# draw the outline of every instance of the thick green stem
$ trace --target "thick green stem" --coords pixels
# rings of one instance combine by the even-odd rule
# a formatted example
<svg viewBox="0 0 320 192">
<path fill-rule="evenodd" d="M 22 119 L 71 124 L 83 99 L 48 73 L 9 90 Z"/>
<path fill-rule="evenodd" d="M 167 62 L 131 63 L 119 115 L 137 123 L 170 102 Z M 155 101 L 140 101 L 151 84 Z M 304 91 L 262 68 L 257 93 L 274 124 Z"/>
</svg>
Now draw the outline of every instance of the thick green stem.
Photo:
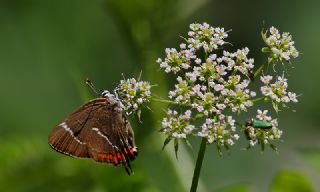
<svg viewBox="0 0 320 192">
<path fill-rule="evenodd" d="M 191 187 L 190 192 L 196 192 L 198 184 L 199 179 L 200 177 L 200 173 L 202 165 L 203 160 L 204 158 L 206 147 L 206 139 L 204 138 L 202 138 L 202 140 L 198 154 L 197 161 L 196 160 L 196 165 L 193 176 L 192 183 Z"/>
</svg>

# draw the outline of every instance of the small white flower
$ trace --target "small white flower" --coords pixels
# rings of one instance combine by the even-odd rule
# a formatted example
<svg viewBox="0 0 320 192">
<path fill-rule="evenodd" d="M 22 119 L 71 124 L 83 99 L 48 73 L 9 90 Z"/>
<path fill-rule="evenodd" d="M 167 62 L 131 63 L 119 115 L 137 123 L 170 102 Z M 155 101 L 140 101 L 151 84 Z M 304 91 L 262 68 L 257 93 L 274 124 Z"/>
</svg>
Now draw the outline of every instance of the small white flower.
<svg viewBox="0 0 320 192">
<path fill-rule="evenodd" d="M 187 44 L 183 43 L 181 44 L 180 45 L 181 50 L 182 49 L 186 49 L 186 45 Z"/>
<path fill-rule="evenodd" d="M 200 64 L 201 63 L 201 59 L 197 58 L 195 61 L 196 64 Z"/>
<path fill-rule="evenodd" d="M 269 85 L 270 81 L 274 78 L 272 76 L 268 75 L 264 76 L 261 76 L 260 78 L 263 83 L 267 85 L 268 83 Z"/>
</svg>

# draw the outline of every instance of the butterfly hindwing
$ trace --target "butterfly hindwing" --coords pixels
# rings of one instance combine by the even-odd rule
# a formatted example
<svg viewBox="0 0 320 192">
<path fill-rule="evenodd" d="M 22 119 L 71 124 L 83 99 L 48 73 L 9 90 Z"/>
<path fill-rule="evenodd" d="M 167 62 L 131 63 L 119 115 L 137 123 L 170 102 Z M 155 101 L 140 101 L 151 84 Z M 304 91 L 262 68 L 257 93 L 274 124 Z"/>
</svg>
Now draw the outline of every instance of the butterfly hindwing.
<svg viewBox="0 0 320 192">
<path fill-rule="evenodd" d="M 131 127 L 125 116 L 119 108 L 115 100 L 108 98 L 98 98 L 90 101 L 69 115 L 66 119 L 53 129 L 49 136 L 49 143 L 52 148 L 61 153 L 72 156 L 81 157 L 93 158 L 95 161 L 105 163 L 111 163 L 115 165 L 123 164 L 130 175 L 128 169 L 131 169 L 129 162 L 134 159 L 137 154 L 137 150 L 134 144 L 133 132 Z"/>
<path fill-rule="evenodd" d="M 131 127 L 127 120 L 125 115 L 119 111 L 119 108 L 112 106 L 105 106 L 98 109 L 93 113 L 97 113 L 92 120 L 93 124 L 90 129 L 86 130 L 87 140 L 90 151 L 92 158 L 99 162 L 109 162 L 115 165 L 126 164 L 130 166 L 129 162 L 134 159 L 135 155 L 136 147 L 134 147 L 134 143 L 132 131 Z"/>
</svg>

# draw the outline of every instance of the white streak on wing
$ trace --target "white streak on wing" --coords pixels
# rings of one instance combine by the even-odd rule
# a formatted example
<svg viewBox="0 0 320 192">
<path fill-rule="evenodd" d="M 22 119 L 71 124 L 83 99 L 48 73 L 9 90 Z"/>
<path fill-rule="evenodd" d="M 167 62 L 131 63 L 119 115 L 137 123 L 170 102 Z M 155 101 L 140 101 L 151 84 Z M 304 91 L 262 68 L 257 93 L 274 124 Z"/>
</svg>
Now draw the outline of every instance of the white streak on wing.
<svg viewBox="0 0 320 192">
<path fill-rule="evenodd" d="M 75 156 L 67 152 L 61 150 L 57 148 L 51 144 L 49 143 L 50 146 L 55 150 L 66 155 L 73 157 L 78 157 L 76 156 Z"/>
<path fill-rule="evenodd" d="M 58 125 L 60 126 L 66 130 L 68 132 L 69 132 L 72 137 L 80 144 L 86 144 L 84 143 L 79 140 L 79 139 L 74 136 L 73 132 L 68 126 L 66 123 L 67 122 L 63 122 L 60 124 Z"/>
<path fill-rule="evenodd" d="M 107 136 L 106 136 L 102 133 L 100 132 L 98 128 L 92 128 L 92 130 L 97 132 L 97 134 L 104 138 L 110 145 L 118 149 L 119 150 L 117 146 L 113 145 L 111 141 L 109 140 Z"/>
</svg>

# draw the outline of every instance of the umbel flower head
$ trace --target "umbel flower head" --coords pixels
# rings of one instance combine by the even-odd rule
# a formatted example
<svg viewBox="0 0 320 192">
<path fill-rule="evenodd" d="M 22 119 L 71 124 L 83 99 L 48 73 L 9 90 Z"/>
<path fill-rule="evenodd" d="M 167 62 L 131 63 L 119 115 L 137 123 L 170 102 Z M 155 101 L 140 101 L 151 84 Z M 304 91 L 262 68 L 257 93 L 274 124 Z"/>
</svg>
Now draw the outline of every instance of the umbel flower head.
<svg viewBox="0 0 320 192">
<path fill-rule="evenodd" d="M 187 37 L 181 38 L 185 41 L 180 44 L 179 49 L 173 48 L 169 48 L 165 49 L 165 57 L 157 59 L 157 62 L 164 71 L 175 76 L 176 82 L 173 89 L 169 91 L 168 97 L 174 104 L 183 106 L 181 114 L 175 110 L 168 109 L 166 115 L 162 121 L 162 131 L 167 137 L 165 145 L 169 143 L 172 138 L 175 142 L 175 148 L 177 152 L 178 139 L 186 140 L 191 136 L 197 136 L 206 140 L 207 144 L 215 144 L 220 152 L 222 148 L 229 149 L 230 146 L 234 145 L 239 138 L 237 131 L 237 124 L 241 127 L 245 127 L 245 133 L 250 143 L 250 148 L 260 143 L 261 145 L 270 144 L 274 140 L 279 139 L 282 133 L 277 127 L 277 120 L 273 120 L 263 112 L 259 110 L 256 118 L 251 120 L 253 123 L 244 125 L 235 121 L 239 113 L 247 112 L 258 100 L 271 101 L 276 111 L 278 111 L 278 103 L 298 102 L 295 93 L 287 91 L 288 84 L 286 78 L 277 76 L 277 80 L 272 84 L 271 81 L 273 77 L 269 75 L 265 75 L 261 76 L 262 85 L 260 89 L 262 94 L 260 99 L 250 85 L 253 79 L 263 71 L 264 64 L 254 74 L 254 59 L 249 57 L 249 48 L 245 47 L 237 50 L 233 52 L 224 50 L 223 46 L 230 44 L 225 40 L 229 35 L 225 28 L 213 27 L 206 23 L 201 24 L 197 23 L 190 25 L 190 30 Z M 264 51 L 268 50 L 270 53 L 269 62 L 273 62 L 285 60 L 288 61 L 293 57 L 297 57 L 299 54 L 295 48 L 290 33 L 284 33 L 280 35 L 279 31 L 272 27 L 269 32 L 263 33 L 263 38 L 268 46 Z"/>
<path fill-rule="evenodd" d="M 227 111 L 235 113 L 248 110 L 253 104 L 252 100 L 257 94 L 248 88 L 250 83 L 249 76 L 254 67 L 254 59 L 248 57 L 249 52 L 248 48 L 239 49 L 234 52 L 223 51 L 221 55 L 218 55 L 218 49 L 222 49 L 222 46 L 227 43 L 225 40 L 229 35 L 224 29 L 219 27 L 215 28 L 210 26 L 206 23 L 200 24 L 190 24 L 190 30 L 184 43 L 180 44 L 180 49 L 170 48 L 166 48 L 166 57 L 163 59 L 159 58 L 157 61 L 162 69 L 167 73 L 177 74 L 176 83 L 173 90 L 169 91 L 169 98 L 176 103 L 189 107 L 187 114 L 179 115 L 176 111 L 168 110 L 167 114 L 162 123 L 163 127 L 162 132 L 170 138 L 181 138 L 186 139 L 188 135 L 195 135 L 206 139 L 208 143 L 214 143 L 219 147 L 228 147 L 234 144 L 239 137 L 236 133 L 236 127 L 232 116 L 226 114 Z M 190 124 L 192 110 L 199 117 L 203 118 L 204 122 L 200 128 L 195 128 L 195 126 Z M 199 52 L 205 52 L 205 56 Z"/>
<path fill-rule="evenodd" d="M 294 41 L 292 40 L 292 36 L 287 32 L 283 32 L 281 35 L 278 29 L 274 27 L 271 27 L 271 28 L 263 33 L 262 32 L 262 37 L 268 47 L 264 47 L 263 50 L 265 52 L 269 52 L 270 54 L 268 59 L 269 63 L 273 62 L 274 63 L 280 61 L 284 61 L 282 60 L 288 61 L 292 58 L 295 58 L 299 56 L 299 52 L 297 50 L 294 45 Z"/>
<path fill-rule="evenodd" d="M 239 139 L 239 135 L 237 134 L 236 133 L 235 120 L 233 120 L 232 116 L 226 116 L 222 114 L 217 117 L 219 118 L 206 118 L 205 123 L 201 126 L 201 130 L 202 131 L 198 132 L 198 136 L 206 138 L 208 143 L 216 143 L 218 148 L 219 153 L 221 153 L 221 147 L 225 147 L 227 148 L 235 143 L 235 141 Z"/>
<path fill-rule="evenodd" d="M 261 76 L 260 79 L 261 81 L 264 85 L 260 88 L 262 94 L 272 100 L 273 105 L 276 111 L 278 111 L 278 104 L 281 103 L 285 104 L 286 103 L 292 102 L 296 103 L 298 102 L 296 93 L 290 92 L 287 91 L 288 86 L 287 79 L 283 77 L 279 76 L 277 77 L 275 82 L 274 83 L 270 83 L 270 82 L 273 78 L 272 76 L 268 75 L 264 76 Z"/>
<path fill-rule="evenodd" d="M 167 117 L 165 117 L 162 121 L 162 127 L 163 127 L 162 131 L 170 137 L 174 138 L 181 139 L 181 138 L 186 139 L 186 135 L 191 133 L 194 130 L 195 126 L 191 124 L 190 123 L 191 115 L 191 111 L 189 110 L 185 111 L 184 114 L 178 114 L 178 112 L 174 110 L 169 109 L 167 112 Z"/>
<path fill-rule="evenodd" d="M 140 109 L 143 105 L 149 102 L 151 95 L 151 90 L 150 92 L 151 87 L 150 83 L 146 81 L 137 80 L 133 78 L 129 79 L 125 79 L 120 81 L 120 83 L 115 90 L 115 91 L 117 95 L 120 99 L 122 104 L 122 108 L 126 111 L 127 115 L 129 115 L 135 112 Z"/>
</svg>

